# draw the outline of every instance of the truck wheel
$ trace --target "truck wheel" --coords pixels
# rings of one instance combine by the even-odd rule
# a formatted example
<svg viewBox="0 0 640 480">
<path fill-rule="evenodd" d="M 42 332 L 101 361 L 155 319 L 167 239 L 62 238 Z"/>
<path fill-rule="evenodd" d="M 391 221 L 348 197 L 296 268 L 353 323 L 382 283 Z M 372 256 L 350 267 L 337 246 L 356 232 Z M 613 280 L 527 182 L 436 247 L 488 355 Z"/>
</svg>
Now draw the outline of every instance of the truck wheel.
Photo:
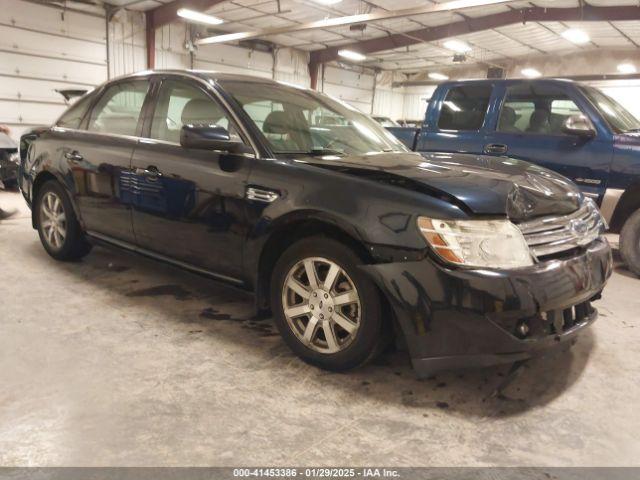
<svg viewBox="0 0 640 480">
<path fill-rule="evenodd" d="M 634 212 L 627 220 L 624 225 L 620 234 L 620 253 L 623 260 L 629 269 L 631 271 L 638 276 L 640 276 L 640 209 Z"/>
<path fill-rule="evenodd" d="M 91 246 L 86 239 L 79 224 L 70 200 L 63 187 L 57 181 L 49 180 L 41 187 L 34 205 L 36 225 L 42 244 L 49 255 L 58 260 L 78 260 L 90 252 Z"/>
<path fill-rule="evenodd" d="M 380 296 L 376 287 L 357 266 L 363 262 L 352 250 L 340 243 L 324 237 L 314 237 L 297 242 L 287 249 L 278 260 L 273 273 L 271 285 L 271 303 L 277 327 L 288 346 L 305 361 L 321 368 L 333 371 L 342 371 L 357 367 L 372 359 L 379 351 L 382 344 L 382 320 Z"/>
</svg>

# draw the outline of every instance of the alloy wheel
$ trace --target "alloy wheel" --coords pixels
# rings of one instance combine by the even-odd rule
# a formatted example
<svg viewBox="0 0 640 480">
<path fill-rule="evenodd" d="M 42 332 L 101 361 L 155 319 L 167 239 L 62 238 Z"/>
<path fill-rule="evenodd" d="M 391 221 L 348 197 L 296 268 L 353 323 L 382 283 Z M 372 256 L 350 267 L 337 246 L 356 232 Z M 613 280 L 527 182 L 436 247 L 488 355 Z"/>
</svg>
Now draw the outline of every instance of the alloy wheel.
<svg viewBox="0 0 640 480">
<path fill-rule="evenodd" d="M 58 250 L 62 249 L 67 234 L 67 221 L 62 200 L 55 192 L 48 192 L 42 197 L 40 208 L 40 223 L 45 240 L 51 249 Z"/>
<path fill-rule="evenodd" d="M 282 289 L 282 302 L 285 317 L 289 326 L 300 342 L 312 350 L 326 354 L 334 354 L 347 348 L 356 336 L 360 326 L 362 312 L 360 300 L 355 284 L 343 268 L 333 261 L 320 257 L 310 257 L 297 262 L 289 271 Z"/>
</svg>

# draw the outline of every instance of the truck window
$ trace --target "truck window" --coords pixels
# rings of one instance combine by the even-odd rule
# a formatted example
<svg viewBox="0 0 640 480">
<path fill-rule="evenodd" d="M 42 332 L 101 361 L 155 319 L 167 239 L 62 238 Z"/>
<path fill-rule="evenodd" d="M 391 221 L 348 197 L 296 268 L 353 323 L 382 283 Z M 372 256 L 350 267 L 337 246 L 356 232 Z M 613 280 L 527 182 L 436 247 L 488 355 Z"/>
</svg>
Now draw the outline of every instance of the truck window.
<svg viewBox="0 0 640 480">
<path fill-rule="evenodd" d="M 489 102 L 492 91 L 492 85 L 464 85 L 466 86 L 455 87 L 449 90 L 442 106 L 438 124 L 439 130 L 468 131 L 478 131 L 483 125 Z"/>
<path fill-rule="evenodd" d="M 556 135 L 563 135 L 563 125 L 568 117 L 582 113 L 576 104 L 562 91 L 557 86 L 525 84 L 509 87 L 501 111 L 497 130 L 501 132 Z"/>
</svg>

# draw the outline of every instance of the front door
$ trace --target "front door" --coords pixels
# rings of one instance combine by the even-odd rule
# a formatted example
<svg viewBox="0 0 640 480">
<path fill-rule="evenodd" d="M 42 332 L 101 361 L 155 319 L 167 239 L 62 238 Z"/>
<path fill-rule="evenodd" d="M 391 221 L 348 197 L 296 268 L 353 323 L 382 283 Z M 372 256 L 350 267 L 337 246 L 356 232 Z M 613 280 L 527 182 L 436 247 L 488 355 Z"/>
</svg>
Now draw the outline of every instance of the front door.
<svg viewBox="0 0 640 480">
<path fill-rule="evenodd" d="M 468 84 L 452 85 L 440 98 L 434 102 L 433 108 L 429 108 L 427 122 L 419 137 L 417 151 L 441 152 L 482 153 L 485 125 L 493 89 L 493 84 L 485 83 L 470 83 Z"/>
<path fill-rule="evenodd" d="M 134 152 L 130 180 L 135 187 L 133 223 L 138 245 L 151 252 L 218 274 L 239 279 L 242 269 L 242 247 L 247 230 L 245 208 L 246 183 L 253 158 L 249 155 L 234 155 L 224 152 L 183 148 L 180 144 L 181 127 L 186 124 L 206 124 L 222 126 L 227 129 L 232 137 L 240 135 L 223 106 L 196 82 L 180 79 L 166 78 L 161 83 L 150 124 L 145 126 L 145 138 L 141 140 Z"/>
<path fill-rule="evenodd" d="M 504 98 L 496 127 L 486 136 L 485 149 L 487 154 L 505 154 L 509 156 L 526 160 L 556 171 L 576 182 L 585 194 L 596 199 L 601 197 L 605 190 L 612 156 L 612 143 L 599 133 L 593 138 L 582 138 L 564 133 L 563 126 L 566 119 L 573 115 L 582 114 L 588 117 L 587 106 L 581 104 L 580 99 L 572 97 L 570 91 L 557 85 L 543 82 L 527 82 L 508 87 L 504 93 Z M 503 149 L 505 152 L 492 152 L 491 149 Z"/>
<path fill-rule="evenodd" d="M 64 146 L 63 154 L 70 167 L 74 179 L 76 200 L 84 226 L 89 233 L 101 235 L 131 243 L 135 241 L 132 226 L 131 210 L 128 199 L 128 187 L 127 180 L 131 165 L 131 157 L 138 140 L 137 136 L 142 126 L 140 116 L 150 82 L 145 79 L 123 81 L 110 86 L 104 91 L 91 112 L 85 129 L 74 131 Z"/>
</svg>

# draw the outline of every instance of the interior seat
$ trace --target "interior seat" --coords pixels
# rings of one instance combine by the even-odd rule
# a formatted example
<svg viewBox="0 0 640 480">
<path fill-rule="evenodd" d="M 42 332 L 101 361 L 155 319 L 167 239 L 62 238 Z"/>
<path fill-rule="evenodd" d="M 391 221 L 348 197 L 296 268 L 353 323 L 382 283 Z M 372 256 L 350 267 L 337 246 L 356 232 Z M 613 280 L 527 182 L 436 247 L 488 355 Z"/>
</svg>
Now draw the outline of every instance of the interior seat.
<svg viewBox="0 0 640 480">
<path fill-rule="evenodd" d="M 500 117 L 499 126 L 499 131 L 511 133 L 522 133 L 515 125 L 518 118 L 516 112 L 512 107 L 504 106 L 501 113 Z"/>
<path fill-rule="evenodd" d="M 294 132 L 294 128 L 289 120 L 287 113 L 283 111 L 272 111 L 266 118 L 263 124 L 263 132 L 274 146 L 276 150 L 287 151 L 295 151 L 300 149 L 293 138 Z"/>
<path fill-rule="evenodd" d="M 550 111 L 543 109 L 536 109 L 532 114 L 529 122 L 529 126 L 526 131 L 530 133 L 550 133 Z"/>
</svg>

